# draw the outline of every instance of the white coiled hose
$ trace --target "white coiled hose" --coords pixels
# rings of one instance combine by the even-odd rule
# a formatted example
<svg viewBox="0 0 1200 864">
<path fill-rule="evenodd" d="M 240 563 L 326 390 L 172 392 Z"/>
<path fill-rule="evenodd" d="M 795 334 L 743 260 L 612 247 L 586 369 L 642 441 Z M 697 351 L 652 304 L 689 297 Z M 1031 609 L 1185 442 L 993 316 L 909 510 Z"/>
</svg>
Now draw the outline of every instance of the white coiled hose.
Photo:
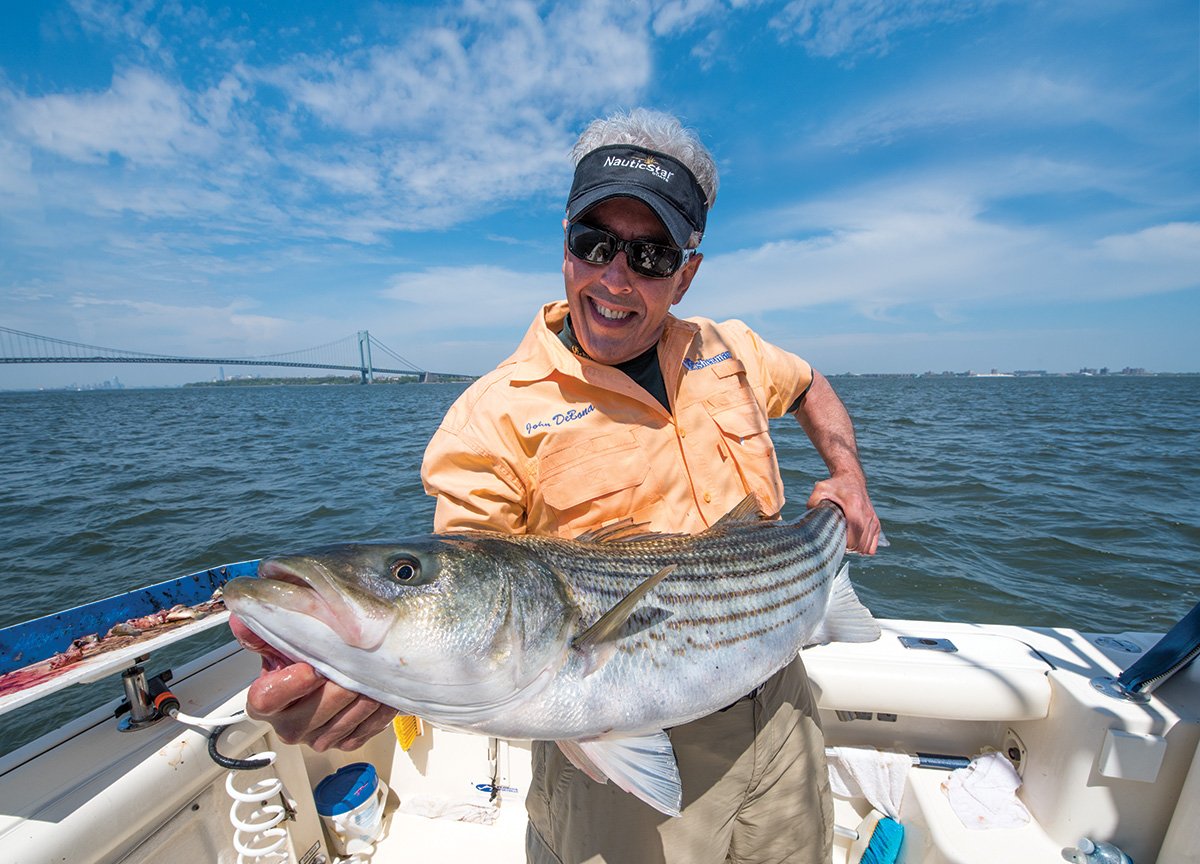
<svg viewBox="0 0 1200 864">
<path fill-rule="evenodd" d="M 250 763 L 228 770 L 224 788 L 233 801 L 229 811 L 229 820 L 234 829 L 233 844 L 238 856 L 236 864 L 269 864 L 288 860 L 290 856 L 285 847 L 288 837 L 286 829 L 279 826 L 289 814 L 283 803 L 267 804 L 270 799 L 280 795 L 282 801 L 288 799 L 282 781 L 274 774 L 241 789 L 235 783 L 235 778 L 249 768 L 264 768 L 275 764 L 278 755 L 273 751 L 263 751 L 251 755 L 245 760 L 227 760 L 219 763 L 225 765 L 231 761 Z M 167 711 L 170 716 L 187 725 L 204 729 L 210 732 L 249 719 L 243 711 L 227 716 L 193 717 L 173 708 Z M 210 740 L 210 754 L 215 748 L 215 743 Z"/>
<path fill-rule="evenodd" d="M 266 801 L 283 792 L 283 783 L 275 774 L 265 778 L 244 789 L 237 788 L 234 781 L 240 771 L 231 769 L 226 776 L 225 789 L 233 801 L 229 813 L 229 819 L 234 828 L 233 845 L 238 854 L 237 864 L 249 864 L 255 862 L 287 860 L 289 856 L 285 849 L 288 835 L 286 829 L 277 826 L 287 817 L 287 809 L 280 803 L 268 804 Z M 274 751 L 264 751 L 251 756 L 255 760 L 267 759 L 267 765 L 273 765 L 277 756 Z"/>
</svg>

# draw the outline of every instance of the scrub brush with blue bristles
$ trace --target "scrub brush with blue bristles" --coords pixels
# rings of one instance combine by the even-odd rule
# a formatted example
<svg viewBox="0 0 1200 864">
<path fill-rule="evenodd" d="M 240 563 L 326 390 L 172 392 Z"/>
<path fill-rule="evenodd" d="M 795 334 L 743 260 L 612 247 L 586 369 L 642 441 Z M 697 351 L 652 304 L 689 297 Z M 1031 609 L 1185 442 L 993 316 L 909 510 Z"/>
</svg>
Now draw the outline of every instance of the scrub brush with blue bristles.
<svg viewBox="0 0 1200 864">
<path fill-rule="evenodd" d="M 904 834 L 904 829 L 901 823 L 873 809 L 862 821 L 856 830 L 836 826 L 836 832 L 853 840 L 846 860 L 848 864 L 896 864 L 900 851 Z"/>
</svg>

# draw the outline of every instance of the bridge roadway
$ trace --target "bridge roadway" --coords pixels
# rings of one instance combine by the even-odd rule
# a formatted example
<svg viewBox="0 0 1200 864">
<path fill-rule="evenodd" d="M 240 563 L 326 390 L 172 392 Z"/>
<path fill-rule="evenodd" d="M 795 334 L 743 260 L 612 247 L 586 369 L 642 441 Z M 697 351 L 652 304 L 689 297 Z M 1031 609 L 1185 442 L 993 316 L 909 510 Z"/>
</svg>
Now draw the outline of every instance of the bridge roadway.
<svg viewBox="0 0 1200 864">
<path fill-rule="evenodd" d="M 359 358 L 357 363 L 333 362 L 337 356 L 323 360 L 297 358 L 306 353 L 311 354 L 323 350 L 327 353 L 336 343 L 291 353 L 292 359 L 284 359 L 287 355 L 229 358 L 159 355 L 94 346 L 32 334 L 0 326 L 0 363 L 13 364 L 57 363 L 142 363 L 273 367 L 358 372 L 363 382 L 373 379 L 374 374 L 415 375 L 422 383 L 441 378 L 462 379 L 472 377 L 454 373 L 440 373 L 419 369 L 362 330 L 347 341 L 357 341 Z M 403 363 L 409 364 L 407 368 L 388 368 L 374 365 L 371 356 L 372 347 Z"/>
<path fill-rule="evenodd" d="M 471 377 L 458 373 L 443 373 L 414 369 L 395 369 L 372 366 L 368 370 L 360 366 L 300 361 L 283 361 L 256 359 L 242 359 L 187 357 L 109 357 L 101 356 L 79 357 L 0 357 L 0 363 L 17 364 L 50 363 L 166 363 L 200 365 L 277 367 L 314 369 L 358 372 L 364 383 L 375 374 L 392 374 L 416 376 L 420 383 L 428 383 L 443 379 L 465 380 Z"/>
<path fill-rule="evenodd" d="M 122 356 L 118 357 L 97 355 L 77 357 L 0 357 L 0 363 L 163 363 L 205 365 L 230 365 L 305 368 L 364 372 L 362 366 L 300 361 L 282 361 L 262 359 L 241 359 L 186 357 Z M 451 373 L 435 373 L 414 369 L 390 369 L 372 366 L 369 371 L 376 373 L 439 376 Z"/>
</svg>

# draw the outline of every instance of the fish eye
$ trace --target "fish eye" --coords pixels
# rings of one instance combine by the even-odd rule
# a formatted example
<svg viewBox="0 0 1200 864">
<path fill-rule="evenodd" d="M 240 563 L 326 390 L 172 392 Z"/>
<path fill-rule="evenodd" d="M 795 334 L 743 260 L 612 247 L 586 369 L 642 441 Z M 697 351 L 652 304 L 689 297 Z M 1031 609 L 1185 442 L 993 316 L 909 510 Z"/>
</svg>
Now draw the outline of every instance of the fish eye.
<svg viewBox="0 0 1200 864">
<path fill-rule="evenodd" d="M 419 565 L 417 561 L 406 558 L 401 558 L 392 562 L 390 569 L 391 576 L 395 579 L 402 582 L 412 582 L 419 574 Z"/>
</svg>

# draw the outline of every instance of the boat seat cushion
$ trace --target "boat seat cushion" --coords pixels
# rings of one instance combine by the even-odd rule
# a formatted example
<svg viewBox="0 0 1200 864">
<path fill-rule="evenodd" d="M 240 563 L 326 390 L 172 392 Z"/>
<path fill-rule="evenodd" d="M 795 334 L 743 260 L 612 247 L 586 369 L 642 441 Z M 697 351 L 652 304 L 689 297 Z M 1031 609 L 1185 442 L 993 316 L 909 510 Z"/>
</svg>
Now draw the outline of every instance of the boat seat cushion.
<svg viewBox="0 0 1200 864">
<path fill-rule="evenodd" d="M 937 625 L 926 622 L 881 621 L 883 632 L 879 640 L 869 643 L 833 643 L 804 649 L 802 656 L 821 709 L 975 721 L 1016 721 L 1044 718 L 1049 711 L 1051 686 L 1046 674 L 1053 668 L 1029 645 L 1007 636 L 982 633 L 937 633 Z M 903 646 L 902 635 L 927 640 L 948 639 L 957 650 L 951 652 Z"/>
</svg>

